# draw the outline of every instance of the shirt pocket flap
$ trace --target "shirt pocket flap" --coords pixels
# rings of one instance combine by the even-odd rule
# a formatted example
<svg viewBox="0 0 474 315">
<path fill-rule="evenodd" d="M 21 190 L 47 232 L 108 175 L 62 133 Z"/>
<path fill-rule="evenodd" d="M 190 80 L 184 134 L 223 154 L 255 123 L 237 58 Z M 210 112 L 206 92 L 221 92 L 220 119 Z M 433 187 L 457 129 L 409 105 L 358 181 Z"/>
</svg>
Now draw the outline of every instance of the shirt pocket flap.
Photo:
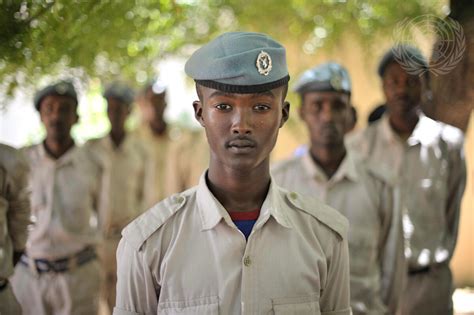
<svg viewBox="0 0 474 315">
<path fill-rule="evenodd" d="M 185 315 L 198 314 L 202 314 L 217 315 L 218 313 L 219 300 L 218 296 L 210 296 L 208 297 L 202 297 L 188 300 L 174 301 L 166 301 L 159 303 L 158 308 L 158 314 L 172 315 L 174 314 Z"/>
<path fill-rule="evenodd" d="M 313 294 L 311 295 L 295 297 L 281 298 L 272 299 L 272 305 L 274 314 L 279 315 L 302 314 L 300 315 L 309 314 L 320 314 L 319 298 L 319 294 Z"/>
</svg>

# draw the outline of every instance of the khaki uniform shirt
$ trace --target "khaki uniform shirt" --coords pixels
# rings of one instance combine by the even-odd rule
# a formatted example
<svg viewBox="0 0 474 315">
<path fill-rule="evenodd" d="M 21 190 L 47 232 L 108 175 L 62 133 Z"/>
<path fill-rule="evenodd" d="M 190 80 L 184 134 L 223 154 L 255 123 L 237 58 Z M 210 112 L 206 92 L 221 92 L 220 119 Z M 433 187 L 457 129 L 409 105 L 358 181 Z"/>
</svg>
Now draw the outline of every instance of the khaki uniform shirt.
<svg viewBox="0 0 474 315">
<path fill-rule="evenodd" d="M 117 303 L 113 315 L 151 314 L 350 314 L 348 250 L 346 237 L 348 221 L 332 209 L 315 200 L 281 189 L 272 182 L 258 218 L 247 241 L 232 221 L 228 213 L 208 189 L 203 175 L 198 186 L 168 198 L 151 209 L 124 229 L 117 254 L 118 266 Z"/>
<path fill-rule="evenodd" d="M 13 252 L 24 250 L 27 237 L 27 226 L 30 222 L 30 214 L 29 193 L 27 189 L 28 164 L 23 155 L 18 151 L 6 145 L 0 144 L 0 279 L 5 279 L 13 274 Z"/>
<path fill-rule="evenodd" d="M 140 142 L 146 155 L 145 168 L 144 203 L 145 209 L 149 208 L 166 197 L 167 197 L 167 188 L 168 182 L 167 178 L 168 174 L 167 167 L 169 167 L 169 162 L 172 157 L 169 150 L 172 142 L 172 140 L 168 132 L 163 135 L 158 137 L 154 136 L 151 130 L 144 125 L 133 132 L 132 136 Z"/>
<path fill-rule="evenodd" d="M 272 170 L 272 174 L 277 184 L 300 193 L 319 198 L 324 202 L 336 209 L 348 219 L 350 224 L 348 240 L 349 244 L 350 262 L 351 306 L 354 314 L 395 314 L 401 293 L 403 275 L 404 277 L 403 234 L 401 224 L 401 216 L 394 203 L 394 191 L 392 187 L 382 180 L 377 171 L 373 170 L 348 152 L 335 173 L 329 180 L 324 172 L 313 160 L 309 152 L 302 156 L 278 163 Z"/>
<path fill-rule="evenodd" d="M 89 141 L 85 146 L 95 154 L 101 165 L 103 172 L 99 200 L 99 224 L 104 237 L 109 238 L 120 238 L 120 232 L 125 226 L 140 214 L 146 210 L 143 205 L 143 196 L 145 165 L 145 154 L 141 145 L 134 138 L 127 136 L 117 149 L 109 135 L 102 138 Z"/>
<path fill-rule="evenodd" d="M 99 165 L 84 149 L 74 146 L 58 159 L 54 159 L 46 152 L 43 143 L 26 148 L 25 150 L 29 160 L 31 172 L 30 176 L 31 204 L 33 227 L 29 233 L 27 245 L 27 255 L 32 258 L 56 259 L 71 255 L 79 251 L 88 245 L 96 244 L 99 239 L 97 211 L 101 172 Z"/>
<path fill-rule="evenodd" d="M 387 114 L 382 119 L 361 132 L 347 139 L 348 145 L 358 151 L 369 160 L 369 163 L 379 164 L 397 175 L 397 185 L 400 191 L 403 219 L 404 234 L 407 241 L 405 252 L 410 270 L 418 270 L 427 266 L 433 266 L 437 264 L 448 264 L 454 251 L 457 235 L 461 201 L 465 186 L 466 176 L 466 170 L 463 152 L 463 133 L 458 129 L 435 121 L 422 115 L 413 133 L 406 141 L 402 141 L 391 128 Z"/>
<path fill-rule="evenodd" d="M 168 172 L 167 179 L 168 177 L 167 194 L 168 196 L 188 189 L 198 184 L 201 174 L 208 168 L 210 155 L 207 139 L 204 132 L 190 132 L 190 133 L 183 135 L 176 143 L 172 145 L 170 150 L 171 156 L 169 163 L 169 167 L 166 168 Z"/>
</svg>

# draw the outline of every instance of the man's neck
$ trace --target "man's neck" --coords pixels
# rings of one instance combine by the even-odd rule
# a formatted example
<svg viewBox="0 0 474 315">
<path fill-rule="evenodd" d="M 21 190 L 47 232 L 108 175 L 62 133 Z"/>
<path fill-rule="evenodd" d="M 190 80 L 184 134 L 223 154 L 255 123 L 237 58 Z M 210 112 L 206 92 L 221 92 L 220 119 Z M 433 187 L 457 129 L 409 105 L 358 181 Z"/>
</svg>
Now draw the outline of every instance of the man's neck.
<svg viewBox="0 0 474 315">
<path fill-rule="evenodd" d="M 73 139 L 69 137 L 70 138 L 58 140 L 56 139 L 50 139 L 46 138 L 44 142 L 44 147 L 47 153 L 51 156 L 56 159 L 58 159 L 67 152 L 70 148 L 74 146 L 74 142 Z"/>
<path fill-rule="evenodd" d="M 153 136 L 158 137 L 164 136 L 166 133 L 167 126 L 165 122 L 163 121 L 159 123 L 149 123 L 149 127 L 151 132 L 153 135 Z"/>
<path fill-rule="evenodd" d="M 389 123 L 393 131 L 403 140 L 407 140 L 410 136 L 414 130 L 419 120 L 419 115 L 415 112 L 409 112 L 403 115 L 399 115 L 391 114 L 389 117 Z"/>
<path fill-rule="evenodd" d="M 267 161 L 259 168 L 245 172 L 238 170 L 222 167 L 214 167 L 212 161 L 207 174 L 207 184 L 210 190 L 227 211 L 238 212 L 253 211 L 251 210 L 260 209 L 267 195 L 270 183 L 269 163 Z"/>
<path fill-rule="evenodd" d="M 346 148 L 343 144 L 336 146 L 331 146 L 313 145 L 310 150 L 311 156 L 314 162 L 319 165 L 328 178 L 330 178 L 336 173 L 346 154 Z"/>
<path fill-rule="evenodd" d="M 124 140 L 126 135 L 125 130 L 121 129 L 123 130 L 111 130 L 110 135 L 110 137 L 115 147 L 116 148 L 120 147 Z"/>
</svg>

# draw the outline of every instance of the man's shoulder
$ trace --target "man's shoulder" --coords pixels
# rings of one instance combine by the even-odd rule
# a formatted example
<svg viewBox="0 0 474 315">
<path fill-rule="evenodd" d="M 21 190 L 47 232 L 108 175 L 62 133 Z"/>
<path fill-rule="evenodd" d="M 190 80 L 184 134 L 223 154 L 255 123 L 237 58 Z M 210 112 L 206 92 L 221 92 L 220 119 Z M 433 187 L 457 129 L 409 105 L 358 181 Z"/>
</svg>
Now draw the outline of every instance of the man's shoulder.
<svg viewBox="0 0 474 315">
<path fill-rule="evenodd" d="M 158 203 L 127 225 L 122 231 L 122 236 L 137 252 L 145 242 L 148 239 L 156 232 L 179 211 L 185 208 L 190 199 L 196 193 L 196 186 L 180 193 L 170 196 Z"/>
<path fill-rule="evenodd" d="M 327 227 L 337 235 L 340 239 L 347 239 L 347 235 L 349 226 L 348 220 L 336 210 L 315 198 L 292 191 L 288 191 L 284 189 L 281 189 L 281 193 L 285 196 L 292 208 L 309 216 Z"/>
<path fill-rule="evenodd" d="M 292 157 L 284 160 L 278 161 L 273 164 L 271 169 L 272 173 L 272 174 L 276 174 L 285 173 L 301 166 L 302 161 L 302 157 L 300 156 L 296 156 L 298 157 Z"/>
</svg>

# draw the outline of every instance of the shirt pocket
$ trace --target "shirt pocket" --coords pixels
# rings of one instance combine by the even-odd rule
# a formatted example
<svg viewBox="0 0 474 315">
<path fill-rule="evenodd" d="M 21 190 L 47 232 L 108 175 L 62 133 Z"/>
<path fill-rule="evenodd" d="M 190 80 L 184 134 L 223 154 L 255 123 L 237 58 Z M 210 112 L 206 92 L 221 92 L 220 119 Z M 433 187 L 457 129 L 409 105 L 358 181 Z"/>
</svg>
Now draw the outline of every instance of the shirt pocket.
<svg viewBox="0 0 474 315">
<path fill-rule="evenodd" d="M 351 277 L 357 277 L 359 276 L 366 277 L 374 266 L 374 263 L 377 259 L 377 240 L 378 238 L 374 232 L 373 237 L 367 233 L 363 233 L 359 231 L 351 231 L 349 234 L 349 242 L 350 264 L 350 269 Z"/>
<path fill-rule="evenodd" d="M 275 315 L 310 315 L 320 315 L 319 296 L 318 294 L 312 294 L 312 295 L 296 297 L 280 298 L 272 299 L 272 305 L 273 311 Z"/>
<path fill-rule="evenodd" d="M 175 315 L 173 314 L 185 315 L 200 314 L 217 315 L 219 314 L 218 309 L 219 309 L 218 296 L 212 296 L 208 297 L 204 297 L 187 300 L 177 301 L 168 301 L 162 302 L 158 304 L 158 314 L 163 315 Z"/>
</svg>

